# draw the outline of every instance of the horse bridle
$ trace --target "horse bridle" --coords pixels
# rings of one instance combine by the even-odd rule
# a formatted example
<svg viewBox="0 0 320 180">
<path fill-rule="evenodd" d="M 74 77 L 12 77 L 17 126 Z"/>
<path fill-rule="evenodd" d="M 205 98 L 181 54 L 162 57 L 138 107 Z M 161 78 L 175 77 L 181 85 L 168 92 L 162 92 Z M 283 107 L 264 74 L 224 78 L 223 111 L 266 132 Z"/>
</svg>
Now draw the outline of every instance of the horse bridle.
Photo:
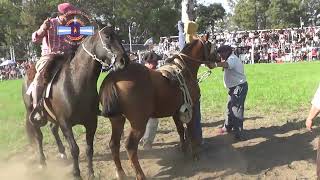
<svg viewBox="0 0 320 180">
<path fill-rule="evenodd" d="M 106 50 L 108 54 L 112 54 L 111 60 L 111 64 L 109 66 L 109 64 L 104 62 L 104 61 L 99 59 L 96 55 L 91 53 L 91 52 L 86 49 L 84 43 L 82 43 L 82 47 L 88 55 L 92 57 L 92 58 L 98 62 L 104 67 L 108 70 L 109 70 L 114 66 L 116 59 L 116 54 L 112 52 L 112 50 L 108 48 L 106 44 L 103 42 L 101 34 L 101 31 L 105 29 L 107 26 L 98 31 L 99 37 L 99 38 L 101 41 L 103 49 L 105 49 Z"/>
<path fill-rule="evenodd" d="M 213 63 L 210 60 L 202 61 L 200 59 L 194 58 L 190 56 L 183 53 L 180 53 L 176 56 L 180 57 L 181 62 L 183 63 L 186 68 L 183 56 L 184 57 L 193 61 L 200 64 Z M 205 59 L 208 59 L 212 50 L 212 43 L 210 48 L 199 38 L 198 40 L 200 41 L 204 48 Z M 208 78 L 211 74 L 212 73 L 211 70 L 208 70 L 200 76 L 200 78 L 196 79 L 197 83 L 201 83 L 204 79 Z M 187 67 L 186 69 L 189 74 L 191 74 L 189 69 Z M 209 51 L 209 56 L 208 54 Z"/>
<path fill-rule="evenodd" d="M 200 41 L 204 48 L 204 52 L 206 61 L 202 61 L 201 59 L 194 58 L 190 56 L 183 53 L 179 53 L 178 55 L 181 59 L 182 60 L 184 59 L 181 57 L 185 57 L 195 62 L 202 64 L 208 64 L 213 62 L 209 60 L 208 59 L 210 55 L 211 49 L 212 47 L 209 49 L 207 45 L 199 38 L 198 40 Z M 209 56 L 208 54 L 209 51 Z"/>
</svg>

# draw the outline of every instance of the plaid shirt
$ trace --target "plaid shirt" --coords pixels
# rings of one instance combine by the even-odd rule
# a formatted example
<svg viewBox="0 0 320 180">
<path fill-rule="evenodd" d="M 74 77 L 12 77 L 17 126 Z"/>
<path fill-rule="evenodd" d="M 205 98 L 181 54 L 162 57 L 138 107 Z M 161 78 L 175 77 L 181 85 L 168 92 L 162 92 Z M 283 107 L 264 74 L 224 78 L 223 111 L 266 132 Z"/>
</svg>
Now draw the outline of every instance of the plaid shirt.
<svg viewBox="0 0 320 180">
<path fill-rule="evenodd" d="M 40 43 L 42 40 L 42 51 L 41 55 L 44 56 L 50 54 L 55 54 L 65 52 L 71 50 L 71 45 L 67 43 L 64 39 L 66 37 L 57 35 L 57 26 L 61 25 L 58 18 L 59 17 L 50 19 L 50 28 L 46 31 L 40 28 L 32 34 L 32 42 L 36 43 Z"/>
</svg>

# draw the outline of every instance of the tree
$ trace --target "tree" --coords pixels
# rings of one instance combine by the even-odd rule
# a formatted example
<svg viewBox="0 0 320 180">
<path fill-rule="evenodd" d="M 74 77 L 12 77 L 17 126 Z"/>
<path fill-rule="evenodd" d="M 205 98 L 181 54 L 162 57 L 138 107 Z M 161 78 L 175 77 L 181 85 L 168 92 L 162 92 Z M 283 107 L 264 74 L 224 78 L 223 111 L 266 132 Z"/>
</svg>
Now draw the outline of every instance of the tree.
<svg viewBox="0 0 320 180">
<path fill-rule="evenodd" d="M 302 10 L 302 14 L 301 16 L 303 21 L 306 22 L 306 25 L 320 25 L 320 1 L 318 0 L 305 0 L 300 3 L 300 6 Z"/>
<path fill-rule="evenodd" d="M 132 35 L 136 43 L 142 43 L 151 36 L 155 39 L 159 39 L 160 36 L 176 35 L 177 31 L 176 24 L 180 17 L 181 0 L 151 0 L 147 1 L 135 0 L 106 0 L 102 1 L 98 0 L 92 0 L 88 1 L 82 0 L 69 0 L 69 2 L 82 10 L 84 10 L 95 19 L 105 25 L 109 23 L 113 24 L 119 31 L 120 38 L 127 40 L 128 38 L 128 29 L 129 25 L 136 24 L 132 29 Z M 35 44 L 31 43 L 31 35 L 42 23 L 53 12 L 57 12 L 57 5 L 66 1 L 60 0 L 29 0 L 25 1 L 19 0 L 0 0 L 0 45 L 10 46 L 14 46 L 19 57 L 23 57 L 28 55 L 28 50 L 37 50 L 39 56 L 40 54 L 40 46 Z"/>
<path fill-rule="evenodd" d="M 127 30 L 130 24 L 134 22 L 135 26 L 133 29 L 133 35 L 137 42 L 142 43 L 152 35 L 157 40 L 160 36 L 164 36 L 177 34 L 177 31 L 175 27 L 180 16 L 180 12 L 177 10 L 176 1 L 172 0 L 152 0 L 148 1 L 132 0 L 118 0 L 117 7 L 115 13 L 116 20 L 116 24 L 119 28 L 121 32 L 122 38 L 123 36 L 126 40 L 128 36 L 128 32 Z"/>
<path fill-rule="evenodd" d="M 233 20 L 240 29 L 245 29 L 249 30 L 256 29 L 265 29 L 267 25 L 266 14 L 270 1 L 271 0 L 239 0 L 235 7 L 233 16 Z"/>
<path fill-rule="evenodd" d="M 320 11 L 320 0 L 239 0 L 236 4 L 234 9 L 233 20 L 240 29 L 244 29 L 248 30 L 257 29 L 281 28 L 300 27 L 300 17 L 304 21 L 306 25 L 310 25 L 317 20 L 316 18 Z M 231 4 L 237 2 L 234 0 L 228 0 Z"/>
<path fill-rule="evenodd" d="M 238 3 L 239 0 L 227 0 L 228 5 L 230 8 L 231 12 L 233 12 L 235 8 L 237 3 Z"/>
<path fill-rule="evenodd" d="M 271 2 L 268 10 L 267 11 L 268 21 L 270 29 L 271 28 L 280 28 L 299 27 L 300 25 L 300 16 L 303 16 L 302 10 L 300 6 L 301 2 L 301 0 L 271 0 Z"/>
<path fill-rule="evenodd" d="M 219 20 L 223 20 L 223 19 L 226 14 L 226 12 L 222 5 L 219 3 L 214 3 L 207 6 L 205 6 L 200 4 L 198 10 L 198 16 L 197 21 L 199 24 L 199 32 L 204 32 L 209 28 L 211 28 L 211 32 L 214 32 L 215 22 Z"/>
</svg>

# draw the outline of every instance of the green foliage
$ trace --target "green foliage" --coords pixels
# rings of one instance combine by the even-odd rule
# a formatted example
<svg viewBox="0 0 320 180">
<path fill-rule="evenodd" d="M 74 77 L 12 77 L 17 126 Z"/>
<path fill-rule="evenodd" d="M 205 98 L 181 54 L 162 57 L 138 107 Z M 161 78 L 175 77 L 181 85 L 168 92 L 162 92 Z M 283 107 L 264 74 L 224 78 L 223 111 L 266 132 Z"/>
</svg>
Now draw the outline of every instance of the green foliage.
<svg viewBox="0 0 320 180">
<path fill-rule="evenodd" d="M 175 27 L 179 18 L 180 18 L 180 13 L 177 9 L 175 1 L 171 0 L 160 0 L 162 1 L 154 0 L 150 1 L 130 0 L 118 0 L 117 3 L 114 14 L 115 14 L 115 20 L 116 26 L 120 27 L 121 36 L 128 40 L 128 28 L 130 24 L 134 23 L 134 26 L 131 26 L 133 37 L 133 41 L 136 43 L 143 43 L 144 41 L 152 36 L 155 39 L 159 39 L 159 37 L 164 36 L 177 34 L 177 31 Z"/>
<path fill-rule="evenodd" d="M 100 1 L 96 0 L 88 1 L 83 1 L 71 0 L 69 2 L 89 14 L 95 19 L 103 24 L 112 23 L 119 31 L 120 37 L 128 42 L 128 26 L 133 23 L 136 25 L 132 28 L 132 35 L 135 43 L 142 43 L 151 36 L 158 40 L 160 36 L 174 35 L 178 33 L 175 26 L 180 16 L 180 1 L 174 0 L 153 0 L 149 1 L 131 0 L 110 0 Z M 53 12 L 57 12 L 57 5 L 66 1 L 58 0 L 32 0 L 25 3 L 21 4 L 22 1 L 14 0 L 4 0 L 0 2 L 0 45 L 13 46 L 15 47 L 18 57 L 25 57 L 27 52 L 30 48 L 38 50 L 38 55 L 40 55 L 40 45 L 31 44 L 31 36 L 34 31 L 37 30 L 44 20 Z"/>
<path fill-rule="evenodd" d="M 197 21 L 199 24 L 199 32 L 203 32 L 207 31 L 207 27 L 211 27 L 212 33 L 215 26 L 215 22 L 219 20 L 222 20 L 223 18 L 226 14 L 225 10 L 220 3 L 214 3 L 207 6 L 205 6 L 200 4 L 198 10 L 198 16 Z"/>
<path fill-rule="evenodd" d="M 317 0 L 239 0 L 235 7 L 234 11 L 233 20 L 239 27 L 241 29 L 251 30 L 256 29 L 284 28 L 295 27 L 300 27 L 300 16 L 304 22 L 306 26 L 312 25 L 311 18 L 313 18 L 320 13 L 320 2 Z"/>
<path fill-rule="evenodd" d="M 299 15 L 303 14 L 299 12 L 303 11 L 302 10 L 299 6 L 300 2 L 296 1 L 288 0 L 271 0 L 271 3 L 267 12 L 267 14 L 269 18 L 268 20 L 270 24 L 270 28 L 280 28 L 295 27 L 299 27 L 300 25 L 300 19 Z"/>
<path fill-rule="evenodd" d="M 242 29 L 249 29 L 247 30 L 256 29 L 265 29 L 266 27 L 266 12 L 268 8 L 270 1 L 271 0 L 239 0 L 239 2 L 235 6 L 233 19 L 238 26 Z"/>
</svg>

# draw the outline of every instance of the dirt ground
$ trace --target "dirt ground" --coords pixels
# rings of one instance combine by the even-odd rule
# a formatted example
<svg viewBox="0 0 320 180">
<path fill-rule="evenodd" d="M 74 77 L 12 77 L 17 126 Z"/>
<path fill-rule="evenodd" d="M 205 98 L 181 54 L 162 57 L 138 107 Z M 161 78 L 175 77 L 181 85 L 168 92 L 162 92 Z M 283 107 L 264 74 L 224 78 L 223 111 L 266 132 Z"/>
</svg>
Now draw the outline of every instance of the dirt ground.
<svg viewBox="0 0 320 180">
<path fill-rule="evenodd" d="M 185 156 L 177 148 L 178 136 L 173 121 L 167 120 L 160 121 L 160 128 L 158 133 L 152 150 L 144 150 L 139 146 L 140 163 L 148 179 L 242 179 L 246 180 L 251 179 L 316 179 L 315 162 L 316 153 L 315 149 L 316 145 L 316 135 L 319 134 L 319 129 L 315 128 L 313 132 L 307 132 L 304 128 L 305 112 L 299 112 L 294 114 L 290 113 L 268 114 L 262 115 L 252 114 L 248 114 L 245 123 L 245 132 L 246 140 L 239 142 L 234 141 L 231 135 L 219 135 L 217 132 L 218 128 L 223 122 L 223 117 L 212 117 L 203 119 L 203 131 L 205 143 L 202 147 L 199 161 L 193 161 L 190 155 Z M 48 167 L 45 169 L 39 169 L 36 162 L 32 161 L 32 152 L 31 148 L 26 148 L 24 152 L 11 157 L 6 161 L 0 163 L 0 179 L 21 180 L 19 179 L 33 180 L 70 179 L 72 166 L 70 159 L 69 149 L 67 149 L 69 160 L 64 161 L 57 158 L 57 149 L 55 145 L 45 145 L 45 151 Z M 110 133 L 97 132 L 95 141 L 94 168 L 97 179 L 115 179 L 114 165 L 111 157 L 111 153 L 108 147 L 108 142 L 110 138 Z M 87 172 L 85 154 L 85 140 L 84 136 L 77 140 L 81 152 L 80 164 L 82 177 L 86 178 Z M 124 140 L 122 140 L 121 155 L 122 163 L 125 171 L 130 179 L 134 179 L 134 172 L 130 165 L 124 149 Z M 99 122 L 99 127 L 109 125 L 108 119 L 104 119 Z M 126 129 L 125 137 L 128 132 Z"/>
</svg>

